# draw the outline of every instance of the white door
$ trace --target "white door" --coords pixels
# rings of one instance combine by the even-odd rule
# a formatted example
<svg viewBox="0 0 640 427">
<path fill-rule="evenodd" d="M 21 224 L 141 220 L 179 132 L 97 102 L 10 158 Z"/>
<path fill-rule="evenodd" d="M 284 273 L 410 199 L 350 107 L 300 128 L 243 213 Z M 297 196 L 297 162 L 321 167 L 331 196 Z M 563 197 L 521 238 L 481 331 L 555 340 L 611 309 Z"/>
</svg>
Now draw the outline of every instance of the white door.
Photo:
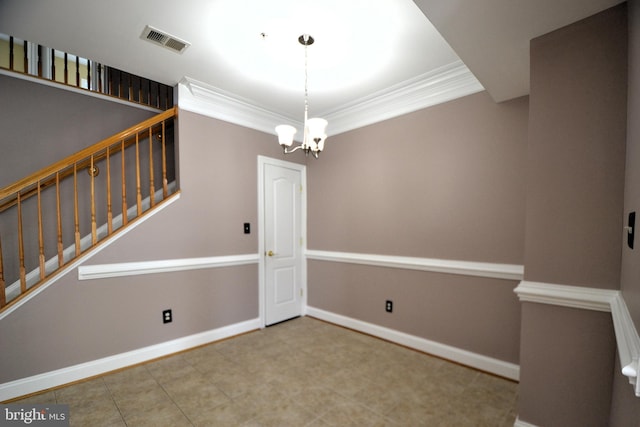
<svg viewBox="0 0 640 427">
<path fill-rule="evenodd" d="M 282 164 L 273 164 L 265 163 L 263 167 L 264 203 L 264 248 L 263 252 L 264 280 L 264 318 L 266 326 L 302 315 L 303 288 L 302 191 L 302 171 L 298 165 L 294 168 L 287 167 Z"/>
</svg>

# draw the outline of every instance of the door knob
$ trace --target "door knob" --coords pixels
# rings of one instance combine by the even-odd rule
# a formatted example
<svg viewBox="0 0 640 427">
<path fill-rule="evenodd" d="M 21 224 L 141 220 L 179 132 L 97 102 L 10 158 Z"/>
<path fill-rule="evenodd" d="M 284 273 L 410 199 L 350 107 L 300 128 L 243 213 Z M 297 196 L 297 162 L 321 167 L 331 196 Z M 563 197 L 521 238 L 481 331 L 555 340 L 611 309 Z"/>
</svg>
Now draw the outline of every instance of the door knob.
<svg viewBox="0 0 640 427">
<path fill-rule="evenodd" d="M 270 250 L 271 251 L 268 251 L 267 255 L 270 257 L 274 256 L 274 252 Z"/>
</svg>

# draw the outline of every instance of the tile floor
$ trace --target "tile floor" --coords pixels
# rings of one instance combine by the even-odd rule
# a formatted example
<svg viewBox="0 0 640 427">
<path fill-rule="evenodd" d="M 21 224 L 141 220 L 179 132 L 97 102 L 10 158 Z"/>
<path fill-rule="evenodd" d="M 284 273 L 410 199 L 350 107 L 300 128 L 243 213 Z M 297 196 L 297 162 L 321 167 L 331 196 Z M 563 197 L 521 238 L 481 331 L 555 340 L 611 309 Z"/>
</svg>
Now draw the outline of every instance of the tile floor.
<svg viewBox="0 0 640 427">
<path fill-rule="evenodd" d="M 264 329 L 28 398 L 15 403 L 62 403 L 70 405 L 70 425 L 75 426 L 366 426 L 514 426 L 518 384 L 308 317 L 303 317 Z"/>
</svg>

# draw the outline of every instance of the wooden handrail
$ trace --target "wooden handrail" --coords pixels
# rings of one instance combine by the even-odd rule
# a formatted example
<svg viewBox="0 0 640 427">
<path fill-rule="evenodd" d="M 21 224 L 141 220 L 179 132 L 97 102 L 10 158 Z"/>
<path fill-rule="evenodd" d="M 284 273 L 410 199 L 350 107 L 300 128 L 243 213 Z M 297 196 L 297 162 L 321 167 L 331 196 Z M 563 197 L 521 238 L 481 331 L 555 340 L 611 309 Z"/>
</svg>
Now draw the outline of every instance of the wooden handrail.
<svg viewBox="0 0 640 427">
<path fill-rule="evenodd" d="M 80 256 L 87 250 L 96 246 L 103 240 L 124 228 L 130 220 L 136 219 L 168 197 L 166 141 L 166 122 L 177 118 L 178 108 L 174 107 L 50 165 L 0 190 L 0 213 L 5 217 L 17 222 L 17 233 L 9 233 L 9 242 L 5 237 L 0 244 L 0 311 L 38 286 L 72 259 Z M 115 186 L 122 193 L 122 210 L 113 212 L 112 190 Z M 111 181 L 118 178 L 119 173 L 112 173 L 112 163 L 115 154 L 120 154 L 121 186 Z M 130 213 L 127 208 L 127 193 L 134 197 L 136 205 Z M 106 176 L 97 180 L 98 162 L 105 166 Z M 89 169 L 90 179 L 80 178 L 79 172 Z M 127 187 L 127 174 L 133 175 L 136 180 Z M 154 154 L 161 156 L 161 165 L 154 165 Z M 162 187 L 156 196 L 156 186 L 161 175 Z M 6 212 L 9 207 L 17 207 L 14 213 Z M 125 150 L 130 151 L 125 163 Z M 24 202 L 34 195 L 36 200 Z M 140 152 L 148 149 L 148 156 Z M 68 208 L 62 209 L 64 200 Z M 67 231 L 63 234 L 63 223 Z M 7 281 L 12 285 L 6 289 Z M 64 178 L 70 179 L 63 185 Z M 148 138 L 148 144 L 142 142 Z"/>
<path fill-rule="evenodd" d="M 119 153 L 123 149 L 125 149 L 135 143 L 135 140 L 130 139 L 125 142 L 123 147 L 117 146 L 114 148 L 107 147 L 107 151 L 111 149 L 110 155 Z M 0 203 L 0 213 L 17 204 L 15 195 L 13 198 L 7 198 L 4 202 Z M 34 187 L 21 192 L 21 196 L 23 201 L 37 194 L 38 187 Z M 50 178 L 40 182 L 39 188 L 42 190 L 51 186 L 56 185 L 56 178 Z M 85 160 L 77 163 L 77 168 L 80 170 L 90 170 L 91 168 L 90 160 Z M 73 174 L 73 170 L 69 167 L 58 172 L 60 179 L 64 179 Z M 98 162 L 108 157 L 106 153 L 107 152 L 94 155 L 94 162 Z M 164 120 L 161 128 L 158 123 L 152 128 L 155 132 L 156 126 L 160 132 L 164 133 Z"/>
<path fill-rule="evenodd" d="M 154 125 L 168 119 L 178 115 L 178 107 L 176 105 L 171 109 L 163 112 L 113 136 L 105 139 L 91 146 L 77 152 L 24 178 L 19 180 L 0 190 L 0 201 L 24 188 L 28 187 L 35 184 L 39 181 L 52 175 L 56 172 L 71 166 L 76 162 L 80 161 L 88 157 L 93 153 L 104 150 L 109 146 L 124 139 L 125 140 Z"/>
</svg>

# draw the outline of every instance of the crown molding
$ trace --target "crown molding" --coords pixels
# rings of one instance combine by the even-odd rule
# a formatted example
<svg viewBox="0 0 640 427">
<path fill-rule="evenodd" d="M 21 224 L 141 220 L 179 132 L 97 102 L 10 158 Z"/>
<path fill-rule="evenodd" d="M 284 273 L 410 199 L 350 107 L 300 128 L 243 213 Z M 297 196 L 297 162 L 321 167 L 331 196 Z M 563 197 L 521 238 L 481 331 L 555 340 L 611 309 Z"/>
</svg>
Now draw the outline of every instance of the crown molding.
<svg viewBox="0 0 640 427">
<path fill-rule="evenodd" d="M 367 96 L 343 105 L 331 111 L 326 111 L 318 115 L 329 121 L 331 134 L 338 134 L 446 102 L 484 90 L 482 85 L 461 61 L 456 61 Z"/>
<path fill-rule="evenodd" d="M 284 123 L 299 127 L 303 124 L 296 122 L 285 116 L 262 107 L 250 100 L 188 77 L 184 77 L 178 84 L 178 108 L 235 124 L 275 135 L 275 125 Z"/>
<path fill-rule="evenodd" d="M 317 114 L 329 121 L 328 135 L 331 136 L 452 100 L 485 90 L 465 65 L 460 60 L 343 105 L 335 109 Z M 275 135 L 275 124 L 286 123 L 301 129 L 303 123 L 261 106 L 251 100 L 185 76 L 178 84 L 178 105 L 182 109 Z"/>
</svg>

